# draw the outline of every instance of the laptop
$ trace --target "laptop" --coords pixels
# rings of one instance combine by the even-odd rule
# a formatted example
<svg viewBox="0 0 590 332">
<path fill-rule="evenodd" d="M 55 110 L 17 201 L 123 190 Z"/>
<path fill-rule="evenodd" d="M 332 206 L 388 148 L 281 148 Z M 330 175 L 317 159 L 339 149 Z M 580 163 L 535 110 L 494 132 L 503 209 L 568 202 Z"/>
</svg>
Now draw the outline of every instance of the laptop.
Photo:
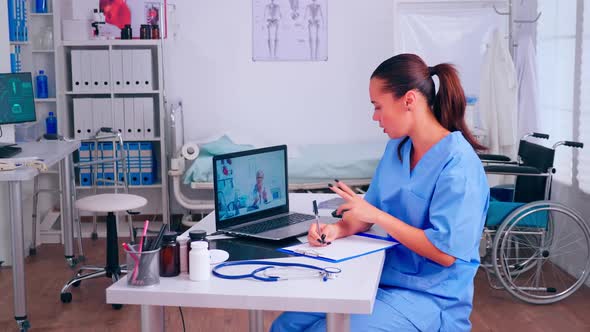
<svg viewBox="0 0 590 332">
<path fill-rule="evenodd" d="M 287 157 L 287 145 L 276 146 L 218 155 L 213 157 L 213 178 L 215 195 L 214 199 L 215 205 L 216 229 L 220 232 L 232 235 L 253 237 L 262 239 L 279 240 L 306 234 L 311 224 L 315 222 L 314 215 L 289 212 Z"/>
</svg>

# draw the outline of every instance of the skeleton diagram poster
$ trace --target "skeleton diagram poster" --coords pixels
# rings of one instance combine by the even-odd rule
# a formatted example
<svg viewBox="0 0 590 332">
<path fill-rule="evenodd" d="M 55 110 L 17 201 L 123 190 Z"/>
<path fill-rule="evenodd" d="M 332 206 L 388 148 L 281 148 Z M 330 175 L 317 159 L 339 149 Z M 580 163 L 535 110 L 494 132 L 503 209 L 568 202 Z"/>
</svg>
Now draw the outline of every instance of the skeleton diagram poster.
<svg viewBox="0 0 590 332">
<path fill-rule="evenodd" d="M 252 22 L 253 30 L 253 61 L 327 61 L 327 0 L 252 0 L 253 16 Z"/>
</svg>

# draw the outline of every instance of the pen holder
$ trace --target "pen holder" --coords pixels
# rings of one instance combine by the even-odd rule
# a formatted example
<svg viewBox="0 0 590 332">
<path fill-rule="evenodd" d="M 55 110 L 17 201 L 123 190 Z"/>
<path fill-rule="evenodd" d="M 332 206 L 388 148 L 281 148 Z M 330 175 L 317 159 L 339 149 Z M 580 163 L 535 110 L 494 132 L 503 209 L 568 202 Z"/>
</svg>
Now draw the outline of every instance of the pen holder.
<svg viewBox="0 0 590 332">
<path fill-rule="evenodd" d="M 127 284 L 130 286 L 150 286 L 159 284 L 159 256 L 160 248 L 149 251 L 138 252 L 139 245 L 132 245 L 133 252 L 126 251 L 127 269 Z"/>
</svg>

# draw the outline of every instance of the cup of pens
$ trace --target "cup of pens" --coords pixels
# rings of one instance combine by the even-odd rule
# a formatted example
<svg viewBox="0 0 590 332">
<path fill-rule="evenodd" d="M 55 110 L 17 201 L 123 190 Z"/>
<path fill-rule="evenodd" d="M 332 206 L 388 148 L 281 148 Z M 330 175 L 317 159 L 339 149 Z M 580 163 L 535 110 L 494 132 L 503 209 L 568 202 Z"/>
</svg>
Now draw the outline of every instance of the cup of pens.
<svg viewBox="0 0 590 332">
<path fill-rule="evenodd" d="M 153 250 L 138 251 L 140 245 L 128 245 L 126 249 L 127 271 L 128 269 L 127 280 L 127 284 L 130 286 L 150 286 L 159 284 L 159 258 L 160 246 Z"/>
</svg>

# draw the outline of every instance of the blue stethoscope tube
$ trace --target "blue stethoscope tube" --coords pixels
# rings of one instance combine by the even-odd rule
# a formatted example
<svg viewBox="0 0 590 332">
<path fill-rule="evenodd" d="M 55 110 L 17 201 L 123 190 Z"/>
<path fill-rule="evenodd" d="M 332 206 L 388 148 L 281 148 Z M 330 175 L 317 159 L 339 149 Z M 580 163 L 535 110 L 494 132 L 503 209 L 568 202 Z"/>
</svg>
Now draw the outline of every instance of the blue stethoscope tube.
<svg viewBox="0 0 590 332">
<path fill-rule="evenodd" d="M 262 261 L 251 261 L 246 261 L 226 262 L 218 265 L 213 268 L 212 273 L 217 277 L 224 279 L 239 279 L 252 278 L 260 281 L 271 282 L 282 280 L 281 278 L 276 276 L 265 276 L 259 275 L 265 270 L 276 267 L 297 267 L 317 270 L 322 277 L 323 281 L 327 281 L 327 279 L 334 279 L 341 271 L 341 269 L 334 267 L 329 267 L 323 268 L 312 265 L 297 263 Z M 220 269 L 231 266 L 236 266 L 240 265 L 263 265 L 249 273 L 245 274 L 229 275 L 219 272 Z"/>
</svg>

